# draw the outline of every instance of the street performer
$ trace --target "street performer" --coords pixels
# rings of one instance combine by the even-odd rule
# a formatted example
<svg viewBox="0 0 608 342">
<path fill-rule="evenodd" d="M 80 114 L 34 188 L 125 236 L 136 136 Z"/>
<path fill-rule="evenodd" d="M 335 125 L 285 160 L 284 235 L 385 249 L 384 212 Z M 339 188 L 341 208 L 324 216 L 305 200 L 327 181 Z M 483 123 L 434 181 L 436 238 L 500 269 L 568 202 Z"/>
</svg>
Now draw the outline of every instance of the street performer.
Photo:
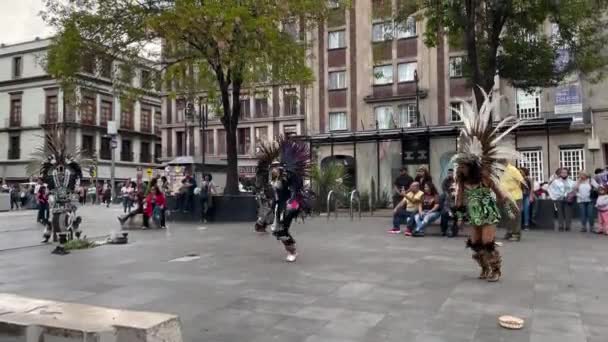
<svg viewBox="0 0 608 342">
<path fill-rule="evenodd" d="M 509 160 L 519 159 L 519 153 L 508 144 L 502 143 L 502 139 L 514 129 L 520 126 L 522 122 L 513 117 L 508 117 L 501 121 L 495 129 L 492 125 L 492 114 L 499 103 L 496 99 L 490 100 L 490 95 L 486 94 L 482 89 L 485 99 L 479 111 L 465 101 L 460 101 L 464 104 L 462 111 L 455 108 L 451 108 L 459 114 L 464 124 L 458 142 L 458 151 L 452 160 L 457 166 L 456 182 L 457 186 L 456 201 L 456 215 L 459 226 L 466 219 L 472 227 L 472 232 L 466 246 L 473 250 L 473 257 L 482 269 L 479 278 L 492 282 L 498 281 L 502 274 L 501 266 L 502 258 L 495 245 L 496 225 L 500 219 L 498 204 L 504 205 L 509 216 L 513 216 L 518 209 L 513 200 L 500 190 L 499 181 Z"/>
<path fill-rule="evenodd" d="M 256 185 L 259 201 L 259 214 L 255 226 L 255 231 L 264 233 L 270 224 L 273 235 L 282 242 L 287 253 L 287 262 L 295 262 L 297 256 L 296 243 L 290 232 L 291 223 L 300 213 L 304 207 L 303 180 L 308 174 L 310 167 L 310 152 L 307 145 L 281 136 L 276 141 L 259 144 L 258 163 L 256 174 Z"/>
</svg>

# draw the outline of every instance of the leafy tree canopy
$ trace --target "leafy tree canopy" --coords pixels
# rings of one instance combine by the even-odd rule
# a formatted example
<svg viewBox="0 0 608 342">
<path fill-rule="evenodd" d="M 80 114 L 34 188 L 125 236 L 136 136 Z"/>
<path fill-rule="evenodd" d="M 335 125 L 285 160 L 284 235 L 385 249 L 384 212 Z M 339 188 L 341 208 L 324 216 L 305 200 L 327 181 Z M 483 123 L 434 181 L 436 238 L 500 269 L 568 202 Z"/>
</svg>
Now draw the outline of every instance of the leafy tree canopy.
<svg viewBox="0 0 608 342">
<path fill-rule="evenodd" d="M 493 88 L 495 74 L 508 81 L 516 87 L 528 90 L 538 87 L 555 86 L 571 73 L 578 72 L 592 82 L 603 79 L 608 63 L 608 55 L 605 51 L 608 35 L 605 16 L 608 2 L 603 0 L 401 0 L 397 20 L 402 21 L 413 14 L 425 20 L 424 42 L 427 46 L 435 47 L 446 33 L 450 46 L 461 47 L 466 51 L 466 76 L 474 83 L 488 91 Z M 481 103 L 481 93 L 476 89 L 477 103 Z M 549 25 L 557 29 L 548 29 Z"/>
<path fill-rule="evenodd" d="M 301 84 L 313 81 L 313 74 L 308 66 L 310 59 L 307 53 L 310 43 L 305 33 L 325 18 L 330 9 L 326 0 L 87 0 L 71 1 L 67 4 L 53 0 L 47 0 L 44 18 L 59 31 L 49 52 L 47 67 L 50 73 L 61 81 L 65 89 L 75 89 L 82 80 L 79 73 L 83 56 L 114 56 L 124 64 L 114 82 L 115 87 L 127 94 L 137 94 L 138 90 L 131 85 L 130 78 L 134 67 L 151 64 L 140 58 L 149 53 L 151 44 L 163 44 L 162 54 L 155 55 L 155 65 L 162 71 L 164 88 L 174 96 L 178 95 L 193 99 L 204 91 L 208 99 L 216 105 L 226 131 L 228 168 L 226 193 L 238 193 L 236 130 L 240 113 L 240 91 L 265 82 L 275 84 L 295 83 Z M 336 1 L 345 5 L 347 1 Z"/>
</svg>

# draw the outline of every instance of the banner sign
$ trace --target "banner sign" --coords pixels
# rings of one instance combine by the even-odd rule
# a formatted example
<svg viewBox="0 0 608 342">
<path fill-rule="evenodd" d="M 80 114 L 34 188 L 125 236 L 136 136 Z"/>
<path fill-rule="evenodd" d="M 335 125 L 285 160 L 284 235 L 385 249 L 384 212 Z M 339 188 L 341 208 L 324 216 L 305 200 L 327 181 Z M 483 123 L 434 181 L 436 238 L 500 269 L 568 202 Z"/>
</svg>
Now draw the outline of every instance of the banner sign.
<svg viewBox="0 0 608 342">
<path fill-rule="evenodd" d="M 563 114 L 582 113 L 583 109 L 582 98 L 582 91 L 580 81 L 576 80 L 576 81 L 558 86 L 555 93 L 555 114 Z"/>
</svg>

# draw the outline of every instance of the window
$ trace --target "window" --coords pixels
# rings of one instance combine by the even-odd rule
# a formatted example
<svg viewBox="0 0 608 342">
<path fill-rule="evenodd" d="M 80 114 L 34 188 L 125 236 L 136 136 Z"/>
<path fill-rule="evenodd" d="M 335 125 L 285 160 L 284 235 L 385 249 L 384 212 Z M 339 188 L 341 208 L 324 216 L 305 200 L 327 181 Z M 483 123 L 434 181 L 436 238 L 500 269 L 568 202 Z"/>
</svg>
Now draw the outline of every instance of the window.
<svg viewBox="0 0 608 342">
<path fill-rule="evenodd" d="M 329 72 L 329 80 L 328 88 L 329 90 L 344 89 L 346 88 L 346 72 L 344 71 L 338 71 L 336 72 Z"/>
<path fill-rule="evenodd" d="M 131 141 L 123 139 L 122 141 L 121 148 L 121 161 L 125 161 L 129 162 L 133 161 L 133 157 Z"/>
<path fill-rule="evenodd" d="M 283 93 L 283 101 L 284 115 L 287 116 L 291 116 L 298 115 L 298 100 L 297 93 L 295 89 L 286 89 Z"/>
<path fill-rule="evenodd" d="M 147 89 L 151 88 L 151 83 L 150 72 L 147 70 L 141 70 L 141 74 L 140 87 L 143 88 Z"/>
<path fill-rule="evenodd" d="M 347 130 L 347 117 L 345 112 L 331 112 L 333 113 L 329 113 L 329 130 L 332 131 Z"/>
<path fill-rule="evenodd" d="M 17 127 L 21 125 L 21 116 L 22 108 L 21 97 L 17 98 L 11 99 L 10 108 L 10 118 L 9 123 L 10 127 Z"/>
<path fill-rule="evenodd" d="M 406 104 L 398 106 L 399 116 L 399 127 L 402 128 L 414 127 L 417 126 L 417 121 L 416 104 Z"/>
<path fill-rule="evenodd" d="M 268 138 L 268 127 L 256 127 L 254 131 L 255 136 L 256 144 L 260 142 L 261 141 L 266 141 Z"/>
<path fill-rule="evenodd" d="M 524 167 L 528 169 L 530 173 L 530 176 L 534 181 L 541 182 L 543 181 L 543 158 L 541 150 L 534 150 L 530 151 L 520 151 L 522 158 L 518 163 L 520 167 Z"/>
<path fill-rule="evenodd" d="M 82 105 L 81 110 L 81 121 L 83 124 L 94 125 L 96 124 L 96 100 L 94 96 L 84 96 Z"/>
<path fill-rule="evenodd" d="M 11 160 L 16 160 L 20 159 L 20 136 L 18 135 L 13 135 L 15 136 L 10 136 L 10 140 L 8 154 L 8 159 Z"/>
<path fill-rule="evenodd" d="M 141 144 L 140 149 L 141 147 L 140 156 L 140 162 L 145 163 L 149 163 L 151 162 L 150 145 L 148 142 L 141 142 Z"/>
<path fill-rule="evenodd" d="M 393 66 L 391 65 L 385 65 L 383 66 L 378 66 L 374 67 L 373 71 L 374 75 L 374 85 L 379 85 L 392 84 L 393 82 Z"/>
<path fill-rule="evenodd" d="M 160 107 L 155 107 L 154 112 L 154 131 L 156 134 L 160 134 L 162 121 L 162 115 Z"/>
<path fill-rule="evenodd" d="M 127 103 L 123 103 L 122 107 L 121 120 L 120 124 L 121 128 L 131 130 L 133 129 L 133 103 L 125 102 Z"/>
<path fill-rule="evenodd" d="M 251 139 L 250 132 L 251 132 L 250 128 L 239 128 L 237 131 L 237 153 L 241 155 L 246 155 L 251 153 Z"/>
<path fill-rule="evenodd" d="M 96 70 L 95 63 L 96 63 L 95 58 L 92 54 L 86 54 L 82 56 L 81 68 L 84 73 L 93 74 L 95 74 L 95 68 Z"/>
<path fill-rule="evenodd" d="M 339 31 L 333 31 L 328 33 L 328 49 L 333 49 L 344 48 L 346 47 L 345 38 L 345 30 L 341 30 Z"/>
<path fill-rule="evenodd" d="M 580 148 L 576 148 L 572 149 L 560 149 L 560 166 L 570 169 L 572 179 L 577 179 L 580 171 L 584 169 L 585 165 L 584 153 L 584 149 Z"/>
<path fill-rule="evenodd" d="M 95 154 L 95 145 L 94 141 L 95 137 L 91 135 L 82 135 L 82 151 L 84 155 L 90 158 L 94 156 Z"/>
<path fill-rule="evenodd" d="M 102 100 L 100 106 L 100 125 L 103 126 L 107 126 L 107 122 L 113 120 L 113 113 L 112 102 L 106 100 Z"/>
<path fill-rule="evenodd" d="M 398 65 L 398 82 L 411 82 L 415 81 L 415 75 L 417 67 L 417 63 L 415 62 L 412 62 L 408 63 L 403 63 Z"/>
<path fill-rule="evenodd" d="M 451 78 L 454 78 L 463 77 L 463 57 L 459 56 L 460 57 L 450 57 L 449 64 L 449 74 Z"/>
<path fill-rule="evenodd" d="M 109 137 L 102 137 L 101 140 L 100 153 L 99 157 L 103 160 L 111 160 L 111 138 Z"/>
<path fill-rule="evenodd" d="M 247 98 L 241 98 L 240 100 L 241 112 L 240 119 L 244 119 L 252 117 L 251 116 L 250 100 L 247 96 Z"/>
<path fill-rule="evenodd" d="M 161 161 L 162 157 L 162 144 L 157 143 L 157 144 L 154 145 L 154 158 L 153 162 L 155 163 L 159 163 Z"/>
<path fill-rule="evenodd" d="M 205 153 L 212 155 L 215 154 L 214 145 L 214 131 L 212 130 L 207 130 L 204 132 L 205 136 Z"/>
<path fill-rule="evenodd" d="M 283 126 L 283 134 L 287 137 L 293 136 L 298 134 L 297 127 L 297 125 L 287 125 Z"/>
<path fill-rule="evenodd" d="M 388 129 L 394 126 L 393 111 L 393 107 L 388 106 L 375 107 L 375 113 L 377 125 L 377 129 Z"/>
<path fill-rule="evenodd" d="M 397 38 L 404 38 L 415 37 L 416 35 L 416 21 L 414 17 L 408 17 L 405 23 L 396 24 Z"/>
<path fill-rule="evenodd" d="M 263 117 L 268 117 L 269 113 L 268 112 L 268 100 L 265 93 L 264 93 L 263 97 L 256 97 L 255 101 L 255 105 L 256 117 L 260 118 Z"/>
<path fill-rule="evenodd" d="M 372 29 L 372 42 L 379 42 L 393 39 L 393 22 L 384 22 L 382 23 L 373 24 Z"/>
<path fill-rule="evenodd" d="M 186 154 L 185 147 L 184 132 L 176 132 L 176 151 L 177 155 L 184 155 Z"/>
<path fill-rule="evenodd" d="M 20 57 L 14 57 L 13 60 L 13 65 L 12 74 L 13 78 L 20 78 L 22 75 L 22 66 L 23 68 L 22 61 L 22 57 L 18 56 Z"/>
<path fill-rule="evenodd" d="M 142 107 L 141 110 L 141 130 L 145 132 L 151 132 L 151 110 L 150 108 Z"/>
<path fill-rule="evenodd" d="M 113 62 L 111 58 L 109 57 L 104 57 L 101 61 L 101 68 L 100 75 L 105 78 L 109 78 L 108 79 L 112 78 L 112 66 Z"/>
<path fill-rule="evenodd" d="M 531 93 L 525 91 L 521 89 L 517 89 L 516 93 L 517 109 L 517 114 L 520 119 L 536 119 L 540 118 L 540 91 L 534 91 Z"/>
<path fill-rule="evenodd" d="M 458 115 L 458 111 L 462 112 L 464 109 L 463 103 L 459 102 L 451 102 L 450 105 L 450 116 L 449 121 L 452 122 L 460 122 L 462 121 L 459 114 Z"/>
<path fill-rule="evenodd" d="M 45 123 L 56 123 L 58 120 L 58 102 L 57 95 L 50 95 L 46 97 L 46 114 Z"/>
<path fill-rule="evenodd" d="M 218 141 L 217 139 L 218 149 L 218 154 L 221 155 L 225 155 L 226 153 L 226 131 L 222 129 L 221 129 L 217 131 Z"/>
</svg>

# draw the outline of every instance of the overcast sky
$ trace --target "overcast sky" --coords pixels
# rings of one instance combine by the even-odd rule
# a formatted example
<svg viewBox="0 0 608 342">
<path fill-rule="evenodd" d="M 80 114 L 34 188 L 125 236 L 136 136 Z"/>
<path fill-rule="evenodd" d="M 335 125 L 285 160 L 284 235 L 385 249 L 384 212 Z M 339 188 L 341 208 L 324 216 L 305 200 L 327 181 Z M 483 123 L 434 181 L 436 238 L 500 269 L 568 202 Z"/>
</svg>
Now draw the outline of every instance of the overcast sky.
<svg viewBox="0 0 608 342">
<path fill-rule="evenodd" d="M 37 36 L 42 38 L 50 36 L 52 32 L 44 23 L 38 14 L 43 8 L 43 0 L 0 0 L 0 43 L 10 44 L 23 41 L 32 40 Z"/>
</svg>

